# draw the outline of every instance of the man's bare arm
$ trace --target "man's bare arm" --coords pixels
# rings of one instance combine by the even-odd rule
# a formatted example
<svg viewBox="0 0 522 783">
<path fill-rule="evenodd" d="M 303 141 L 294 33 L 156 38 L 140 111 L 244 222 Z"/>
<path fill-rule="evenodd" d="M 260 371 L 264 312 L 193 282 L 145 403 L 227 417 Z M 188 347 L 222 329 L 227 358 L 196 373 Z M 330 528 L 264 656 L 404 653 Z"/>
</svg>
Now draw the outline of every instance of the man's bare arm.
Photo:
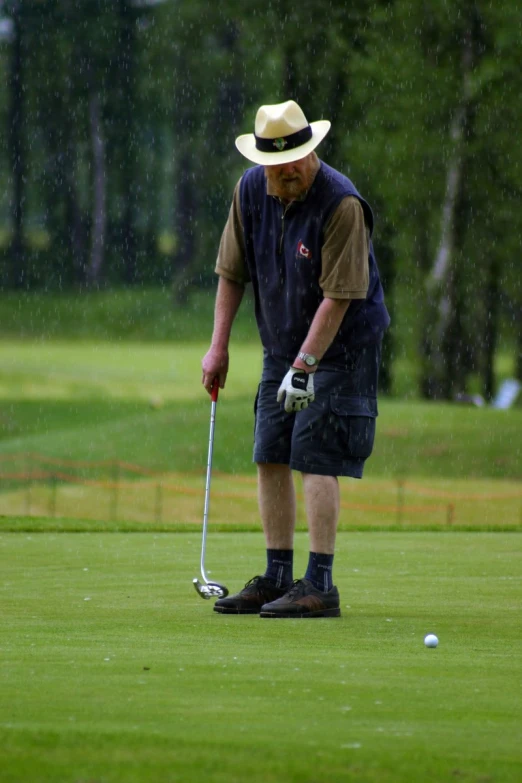
<svg viewBox="0 0 522 783">
<path fill-rule="evenodd" d="M 351 299 L 338 299 L 324 298 L 317 310 L 307 335 L 301 347 L 301 351 L 313 355 L 320 361 L 333 341 L 339 329 L 350 304 Z M 310 370 L 301 359 L 296 358 L 292 366 L 308 371 Z"/>
<path fill-rule="evenodd" d="M 228 347 L 233 323 L 242 300 L 245 287 L 220 275 L 216 297 L 213 334 L 210 348 L 202 361 L 202 383 L 210 394 L 215 377 L 218 377 L 220 388 L 224 388 L 228 371 L 229 361 Z"/>
</svg>

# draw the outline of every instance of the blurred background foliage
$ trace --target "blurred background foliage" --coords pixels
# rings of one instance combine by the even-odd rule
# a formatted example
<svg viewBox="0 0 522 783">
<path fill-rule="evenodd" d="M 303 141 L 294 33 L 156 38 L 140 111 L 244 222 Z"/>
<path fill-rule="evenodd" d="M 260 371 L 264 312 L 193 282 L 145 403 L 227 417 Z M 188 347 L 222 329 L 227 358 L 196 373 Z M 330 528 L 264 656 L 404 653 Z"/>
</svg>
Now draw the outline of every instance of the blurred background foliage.
<svg viewBox="0 0 522 783">
<path fill-rule="evenodd" d="M 174 316 L 202 301 L 201 291 L 214 286 L 214 257 L 234 185 L 247 164 L 235 150 L 234 136 L 252 130 L 258 105 L 295 98 L 311 120 L 330 118 L 333 130 L 318 150 L 322 158 L 351 177 L 376 213 L 375 246 L 393 320 L 385 347 L 382 387 L 391 394 L 398 362 L 408 351 L 417 357 L 419 394 L 428 398 L 453 399 L 456 393 L 480 391 L 488 401 L 496 392 L 498 356 L 509 356 L 509 372 L 522 380 L 522 285 L 520 276 L 522 151 L 517 139 L 522 108 L 522 16 L 516 0 L 351 0 L 222 0 L 0 0 L 0 176 L 0 284 L 12 307 L 13 296 L 72 291 L 78 296 L 113 288 L 167 288 Z"/>
</svg>

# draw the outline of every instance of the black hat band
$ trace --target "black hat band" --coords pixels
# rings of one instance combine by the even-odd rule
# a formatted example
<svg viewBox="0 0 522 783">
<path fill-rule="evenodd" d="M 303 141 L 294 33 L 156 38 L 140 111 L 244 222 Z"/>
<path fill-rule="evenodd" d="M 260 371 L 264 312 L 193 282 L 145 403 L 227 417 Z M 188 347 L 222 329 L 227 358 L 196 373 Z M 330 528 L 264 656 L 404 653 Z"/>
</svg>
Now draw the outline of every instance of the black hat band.
<svg viewBox="0 0 522 783">
<path fill-rule="evenodd" d="M 312 138 L 312 129 L 309 124 L 307 127 L 297 132 L 284 137 L 272 138 L 262 138 L 254 134 L 256 142 L 256 149 L 263 152 L 271 153 L 275 153 L 293 149 L 303 145 Z"/>
</svg>

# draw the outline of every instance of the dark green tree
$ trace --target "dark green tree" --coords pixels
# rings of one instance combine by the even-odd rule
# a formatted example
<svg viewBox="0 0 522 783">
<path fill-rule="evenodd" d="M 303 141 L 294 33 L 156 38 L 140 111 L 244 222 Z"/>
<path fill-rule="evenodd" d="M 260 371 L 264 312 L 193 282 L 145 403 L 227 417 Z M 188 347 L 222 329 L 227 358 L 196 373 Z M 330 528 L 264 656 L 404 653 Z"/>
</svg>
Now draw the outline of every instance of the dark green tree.
<svg viewBox="0 0 522 783">
<path fill-rule="evenodd" d="M 12 0 L 5 9 L 9 14 L 12 21 L 12 36 L 8 83 L 8 94 L 9 108 L 8 117 L 9 161 L 12 174 L 12 196 L 11 203 L 12 237 L 9 250 L 9 263 L 8 284 L 16 288 L 27 288 L 27 266 L 24 245 L 24 230 L 25 218 L 27 159 L 26 155 L 27 137 L 25 91 L 26 87 L 28 50 L 27 45 L 27 27 L 30 22 L 30 9 L 27 3 L 23 6 L 21 0 Z"/>
</svg>

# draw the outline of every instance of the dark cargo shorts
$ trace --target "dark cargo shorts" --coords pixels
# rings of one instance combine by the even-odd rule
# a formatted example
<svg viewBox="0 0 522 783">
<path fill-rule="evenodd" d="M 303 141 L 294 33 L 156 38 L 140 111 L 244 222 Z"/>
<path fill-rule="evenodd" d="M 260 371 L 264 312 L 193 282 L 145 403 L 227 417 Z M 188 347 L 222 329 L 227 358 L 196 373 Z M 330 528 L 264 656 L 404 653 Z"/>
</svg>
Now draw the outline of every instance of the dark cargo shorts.
<svg viewBox="0 0 522 783">
<path fill-rule="evenodd" d="M 373 448 L 377 410 L 377 389 L 381 350 L 379 342 L 352 351 L 335 361 L 322 362 L 314 376 L 315 400 L 304 410 L 294 413 L 285 413 L 284 404 L 277 402 L 277 391 L 289 365 L 265 355 L 262 378 L 255 403 L 254 463 L 288 464 L 292 470 L 313 474 L 362 478 L 365 460 L 370 456 Z"/>
</svg>

